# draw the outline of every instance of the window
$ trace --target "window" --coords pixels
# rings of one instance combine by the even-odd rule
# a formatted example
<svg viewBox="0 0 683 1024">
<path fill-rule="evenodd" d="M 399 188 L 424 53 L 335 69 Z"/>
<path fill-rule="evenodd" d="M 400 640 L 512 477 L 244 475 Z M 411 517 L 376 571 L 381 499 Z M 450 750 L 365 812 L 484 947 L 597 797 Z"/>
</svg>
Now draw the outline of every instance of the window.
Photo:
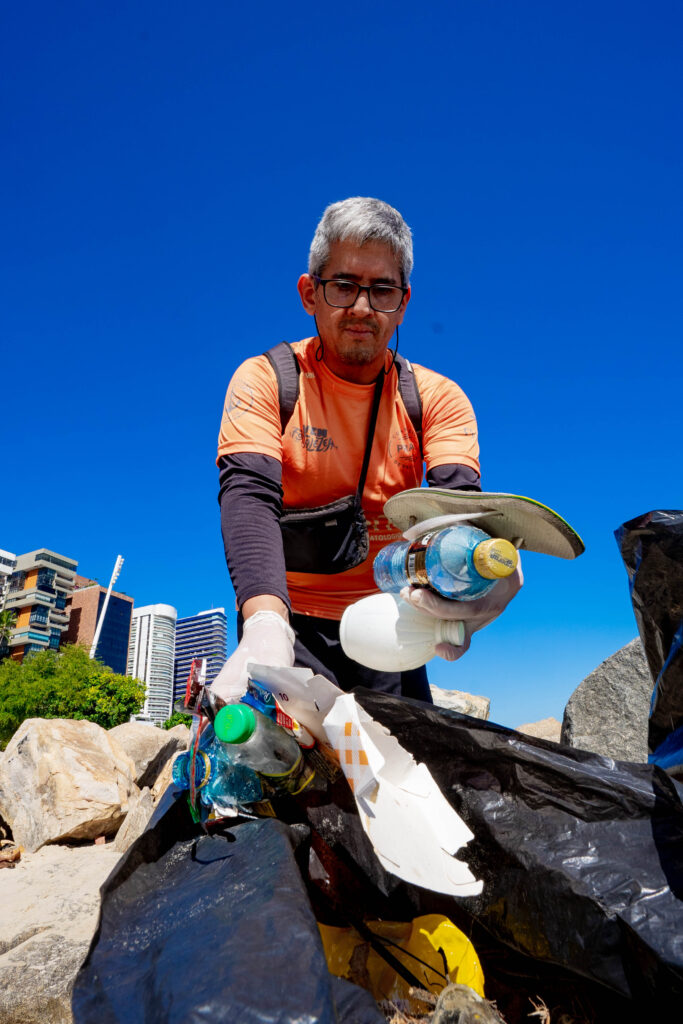
<svg viewBox="0 0 683 1024">
<path fill-rule="evenodd" d="M 55 570 L 44 568 L 40 568 L 38 571 L 36 583 L 38 588 L 49 587 L 52 591 L 56 574 Z"/>
<path fill-rule="evenodd" d="M 74 561 L 68 561 L 60 558 L 45 551 L 37 552 L 34 558 L 35 562 L 42 561 L 56 565 L 71 572 L 75 572 L 78 563 Z"/>
<path fill-rule="evenodd" d="M 11 574 L 9 578 L 9 593 L 24 590 L 25 572 L 21 571 L 18 571 Z"/>
</svg>

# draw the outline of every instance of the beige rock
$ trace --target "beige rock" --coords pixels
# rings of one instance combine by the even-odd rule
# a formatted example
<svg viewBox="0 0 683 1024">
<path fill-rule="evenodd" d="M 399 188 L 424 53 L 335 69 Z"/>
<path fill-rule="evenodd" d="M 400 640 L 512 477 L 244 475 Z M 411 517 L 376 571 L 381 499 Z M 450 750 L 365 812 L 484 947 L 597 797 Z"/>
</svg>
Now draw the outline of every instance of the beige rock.
<svg viewBox="0 0 683 1024">
<path fill-rule="evenodd" d="M 165 765 L 157 779 L 152 790 L 152 795 L 155 805 L 172 782 L 172 771 L 174 759 L 170 759 Z"/>
<path fill-rule="evenodd" d="M 109 730 L 109 734 L 122 748 L 134 762 L 136 771 L 135 783 L 141 788 L 153 786 L 159 774 L 168 760 L 181 750 L 187 749 L 189 738 L 189 729 L 181 724 L 168 731 L 140 722 L 127 722 Z"/>
<path fill-rule="evenodd" d="M 144 788 L 137 797 L 130 801 L 128 813 L 114 840 L 114 848 L 120 853 L 124 853 L 144 831 L 154 811 L 154 801 L 150 788 Z"/>
<path fill-rule="evenodd" d="M 0 1019 L 3 1024 L 68 1024 L 72 1021 L 71 994 L 76 974 L 86 955 L 97 924 L 100 904 L 99 889 L 118 861 L 119 855 L 109 843 L 104 846 L 91 845 L 74 848 L 56 845 L 44 847 L 35 854 L 25 854 L 13 869 L 0 871 Z"/>
<path fill-rule="evenodd" d="M 517 727 L 516 731 L 534 737 L 553 741 L 559 743 L 562 726 L 560 722 L 552 716 L 547 718 L 533 723 L 526 723 Z"/>
<path fill-rule="evenodd" d="M 127 812 L 129 799 L 139 791 L 135 783 L 135 764 L 101 726 L 89 721 L 29 719 L 24 721 L 10 741 L 0 764 L 0 814 L 10 823 L 15 841 L 31 853 L 45 844 L 66 839 L 90 839 L 116 832 Z"/>
<path fill-rule="evenodd" d="M 446 690 L 430 684 L 433 701 L 435 705 L 483 720 L 488 720 L 490 705 L 490 698 L 471 694 L 456 690 Z"/>
</svg>

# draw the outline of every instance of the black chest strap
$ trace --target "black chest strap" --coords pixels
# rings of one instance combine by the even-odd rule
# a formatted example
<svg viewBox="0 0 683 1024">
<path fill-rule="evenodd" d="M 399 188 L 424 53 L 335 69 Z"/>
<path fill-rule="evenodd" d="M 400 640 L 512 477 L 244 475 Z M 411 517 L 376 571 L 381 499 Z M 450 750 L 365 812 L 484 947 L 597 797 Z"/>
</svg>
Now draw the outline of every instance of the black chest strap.
<svg viewBox="0 0 683 1024">
<path fill-rule="evenodd" d="M 264 353 L 274 370 L 278 385 L 281 426 L 281 430 L 283 434 L 292 415 L 299 395 L 300 364 L 290 344 L 285 340 Z M 401 398 L 412 425 L 417 435 L 420 453 L 422 455 L 422 403 L 413 368 L 410 362 L 398 353 L 395 360 L 398 377 L 398 385 Z"/>
</svg>

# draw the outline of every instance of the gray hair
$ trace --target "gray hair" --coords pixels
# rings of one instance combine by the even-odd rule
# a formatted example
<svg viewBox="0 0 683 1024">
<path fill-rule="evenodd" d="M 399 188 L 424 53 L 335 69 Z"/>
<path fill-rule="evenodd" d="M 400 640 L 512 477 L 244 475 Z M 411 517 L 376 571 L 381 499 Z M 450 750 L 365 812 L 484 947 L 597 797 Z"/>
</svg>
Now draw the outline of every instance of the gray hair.
<svg viewBox="0 0 683 1024">
<path fill-rule="evenodd" d="M 399 212 L 388 204 L 378 199 L 366 197 L 353 197 L 332 204 L 327 207 L 318 225 L 310 248 L 308 271 L 311 276 L 320 276 L 329 259 L 331 245 L 336 242 L 350 240 L 361 246 L 370 241 L 379 241 L 388 245 L 398 259 L 403 287 L 408 285 L 413 265 L 412 233 L 410 229 Z"/>
</svg>

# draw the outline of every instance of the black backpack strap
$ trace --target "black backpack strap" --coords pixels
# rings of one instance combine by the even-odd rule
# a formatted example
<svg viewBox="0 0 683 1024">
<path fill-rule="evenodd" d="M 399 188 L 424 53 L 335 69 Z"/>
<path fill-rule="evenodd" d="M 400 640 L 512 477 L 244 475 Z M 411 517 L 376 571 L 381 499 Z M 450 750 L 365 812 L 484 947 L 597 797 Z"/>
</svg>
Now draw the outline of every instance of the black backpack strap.
<svg viewBox="0 0 683 1024">
<path fill-rule="evenodd" d="M 398 383 L 400 395 L 413 427 L 417 435 L 420 453 L 422 456 L 422 402 L 414 371 L 410 362 L 398 353 L 395 358 L 395 363 L 398 375 Z"/>
<path fill-rule="evenodd" d="M 281 425 L 281 430 L 283 434 L 292 415 L 299 395 L 299 384 L 300 364 L 289 342 L 283 341 L 264 353 L 275 373 L 278 385 Z"/>
<path fill-rule="evenodd" d="M 299 386 L 300 364 L 290 344 L 284 340 L 264 353 L 275 373 L 278 385 L 281 425 L 282 434 L 293 413 L 299 394 Z M 410 362 L 399 353 L 395 359 L 400 395 L 418 439 L 419 449 L 422 454 L 422 403 L 414 371 Z"/>
</svg>

